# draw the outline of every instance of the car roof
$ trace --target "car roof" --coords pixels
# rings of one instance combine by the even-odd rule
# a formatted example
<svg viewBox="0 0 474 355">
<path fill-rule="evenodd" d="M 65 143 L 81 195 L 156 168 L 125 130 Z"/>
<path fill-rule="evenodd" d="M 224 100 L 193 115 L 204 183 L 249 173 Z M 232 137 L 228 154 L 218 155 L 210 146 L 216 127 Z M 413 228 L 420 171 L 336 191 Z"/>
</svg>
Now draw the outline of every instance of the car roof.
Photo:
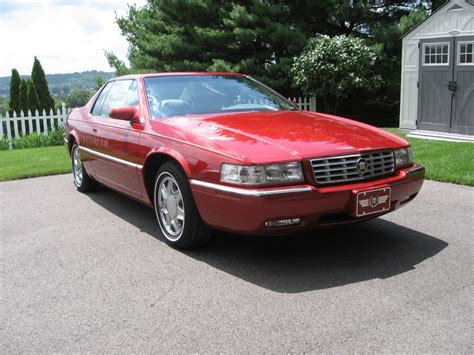
<svg viewBox="0 0 474 355">
<path fill-rule="evenodd" d="M 228 76 L 246 76 L 245 74 L 230 72 L 164 72 L 160 73 L 149 73 L 139 74 L 125 75 L 112 78 L 110 81 L 125 79 L 133 79 L 153 77 L 170 76 L 183 76 L 196 75 L 209 76 L 213 75 Z"/>
</svg>

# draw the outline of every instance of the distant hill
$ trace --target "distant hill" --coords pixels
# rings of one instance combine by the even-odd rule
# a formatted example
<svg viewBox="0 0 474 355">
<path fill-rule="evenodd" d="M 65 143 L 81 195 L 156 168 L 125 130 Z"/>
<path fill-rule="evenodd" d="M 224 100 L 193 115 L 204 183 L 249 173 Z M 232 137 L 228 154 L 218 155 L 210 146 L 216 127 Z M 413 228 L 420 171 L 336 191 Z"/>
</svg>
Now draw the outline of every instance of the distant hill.
<svg viewBox="0 0 474 355">
<path fill-rule="evenodd" d="M 96 86 L 95 77 L 100 76 L 106 81 L 115 75 L 111 72 L 93 71 L 79 72 L 63 74 L 47 74 L 46 78 L 48 82 L 49 88 L 53 95 L 61 96 L 69 93 L 72 89 L 83 88 L 94 89 Z M 0 96 L 5 96 L 9 94 L 9 90 L 10 76 L 6 77 L 0 77 Z M 22 75 L 21 77 L 25 79 L 31 78 L 29 76 Z"/>
</svg>

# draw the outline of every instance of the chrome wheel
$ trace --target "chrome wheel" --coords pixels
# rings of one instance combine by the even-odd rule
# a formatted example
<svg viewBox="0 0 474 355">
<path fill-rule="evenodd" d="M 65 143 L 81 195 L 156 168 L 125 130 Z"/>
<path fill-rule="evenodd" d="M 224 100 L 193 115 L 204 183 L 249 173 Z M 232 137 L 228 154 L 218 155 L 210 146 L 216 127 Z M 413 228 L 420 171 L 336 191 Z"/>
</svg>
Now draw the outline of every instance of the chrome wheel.
<svg viewBox="0 0 474 355">
<path fill-rule="evenodd" d="M 72 158 L 73 172 L 75 182 L 77 186 L 81 186 L 83 179 L 83 168 L 78 147 L 76 145 L 73 150 Z"/>
<path fill-rule="evenodd" d="M 208 242 L 211 237 L 211 233 L 201 218 L 196 206 L 186 173 L 182 167 L 176 161 L 168 161 L 159 167 L 154 180 L 153 199 L 155 213 L 161 233 L 164 237 L 166 243 L 174 248 L 183 250 L 198 247 Z"/>
<path fill-rule="evenodd" d="M 178 184 L 172 175 L 166 172 L 160 174 L 157 180 L 157 186 L 155 186 L 155 209 L 160 226 L 166 238 L 172 241 L 176 241 L 181 237 L 184 228 L 185 218 L 184 200 Z"/>
</svg>

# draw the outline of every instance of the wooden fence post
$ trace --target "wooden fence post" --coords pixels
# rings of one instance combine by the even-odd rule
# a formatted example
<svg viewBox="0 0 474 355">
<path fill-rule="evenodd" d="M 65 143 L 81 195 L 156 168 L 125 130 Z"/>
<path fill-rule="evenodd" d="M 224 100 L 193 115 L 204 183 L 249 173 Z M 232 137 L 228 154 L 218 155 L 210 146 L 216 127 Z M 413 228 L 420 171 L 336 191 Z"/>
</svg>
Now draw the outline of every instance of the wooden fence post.
<svg viewBox="0 0 474 355">
<path fill-rule="evenodd" d="M 34 132 L 33 123 L 32 117 L 29 115 L 27 116 L 28 120 L 28 134 L 30 134 Z M 21 111 L 22 117 L 25 117 L 24 113 L 25 112 Z"/>
<path fill-rule="evenodd" d="M 312 111 L 317 111 L 317 103 L 316 98 L 317 97 L 313 96 L 309 98 L 310 102 L 309 100 L 309 110 Z"/>
<path fill-rule="evenodd" d="M 11 133 L 10 116 L 8 113 L 6 116 L 6 124 L 7 138 L 9 143 L 9 147 L 10 151 L 12 149 L 12 145 L 11 141 L 12 137 Z"/>
<path fill-rule="evenodd" d="M 0 139 L 3 139 L 4 137 L 3 123 L 4 121 L 3 117 L 0 114 Z M 5 113 L 5 118 L 7 117 L 8 113 L 9 112 Z"/>
</svg>

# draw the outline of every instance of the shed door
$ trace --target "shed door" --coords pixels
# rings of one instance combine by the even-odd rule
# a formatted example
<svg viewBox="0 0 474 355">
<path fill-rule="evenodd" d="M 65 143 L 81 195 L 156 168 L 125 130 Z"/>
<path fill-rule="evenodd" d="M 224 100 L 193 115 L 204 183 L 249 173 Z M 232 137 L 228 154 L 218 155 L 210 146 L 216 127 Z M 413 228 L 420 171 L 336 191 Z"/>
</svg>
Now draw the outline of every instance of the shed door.
<svg viewBox="0 0 474 355">
<path fill-rule="evenodd" d="M 439 38 L 420 41 L 419 101 L 418 108 L 418 129 L 467 134 L 474 134 L 474 36 Z"/>
<path fill-rule="evenodd" d="M 453 99 L 453 107 L 451 132 L 463 134 L 474 134 L 474 36 L 468 37 L 460 37 L 456 39 L 454 75 L 455 91 Z"/>
<path fill-rule="evenodd" d="M 453 59 L 452 50 L 454 43 L 453 38 L 437 38 L 439 39 L 420 40 L 420 61 L 419 82 L 418 129 L 449 132 L 451 113 L 451 106 L 452 97 L 451 92 L 448 87 L 449 82 L 452 81 L 453 69 Z"/>
</svg>

